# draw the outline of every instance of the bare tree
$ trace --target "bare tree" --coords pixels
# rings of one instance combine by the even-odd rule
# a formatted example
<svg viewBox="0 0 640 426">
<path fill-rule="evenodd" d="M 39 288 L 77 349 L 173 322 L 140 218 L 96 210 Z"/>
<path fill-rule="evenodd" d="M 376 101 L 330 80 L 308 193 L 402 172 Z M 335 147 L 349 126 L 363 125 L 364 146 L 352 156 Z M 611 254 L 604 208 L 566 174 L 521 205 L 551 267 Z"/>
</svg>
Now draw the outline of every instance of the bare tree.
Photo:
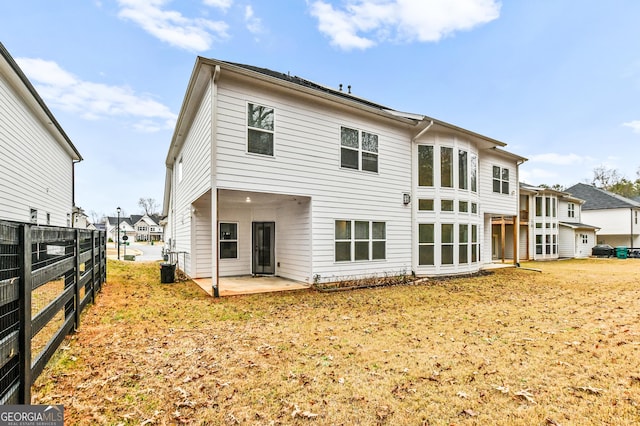
<svg viewBox="0 0 640 426">
<path fill-rule="evenodd" d="M 593 171 L 593 176 L 592 185 L 607 190 L 620 183 L 624 179 L 619 173 L 616 169 L 608 169 L 603 165 L 596 167 Z"/>
<path fill-rule="evenodd" d="M 158 214 L 159 205 L 154 198 L 145 198 L 141 197 L 138 202 L 138 205 L 143 209 L 145 214 L 147 215 L 151 215 Z"/>
</svg>

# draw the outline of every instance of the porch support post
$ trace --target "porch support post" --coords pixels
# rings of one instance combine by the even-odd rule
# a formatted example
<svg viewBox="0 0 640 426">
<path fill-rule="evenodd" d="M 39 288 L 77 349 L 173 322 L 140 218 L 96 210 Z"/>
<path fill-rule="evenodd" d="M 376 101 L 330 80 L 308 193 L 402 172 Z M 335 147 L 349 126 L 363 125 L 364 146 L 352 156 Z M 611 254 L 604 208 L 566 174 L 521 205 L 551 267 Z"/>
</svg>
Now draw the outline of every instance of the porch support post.
<svg viewBox="0 0 640 426">
<path fill-rule="evenodd" d="M 505 262 L 505 258 L 506 246 L 505 248 L 506 242 L 506 229 L 505 218 L 503 215 L 501 218 L 501 259 L 503 264 Z"/>
<path fill-rule="evenodd" d="M 513 216 L 513 257 L 514 257 L 513 261 L 514 265 L 518 264 L 519 260 L 519 216 L 517 216 L 519 215 Z"/>
</svg>

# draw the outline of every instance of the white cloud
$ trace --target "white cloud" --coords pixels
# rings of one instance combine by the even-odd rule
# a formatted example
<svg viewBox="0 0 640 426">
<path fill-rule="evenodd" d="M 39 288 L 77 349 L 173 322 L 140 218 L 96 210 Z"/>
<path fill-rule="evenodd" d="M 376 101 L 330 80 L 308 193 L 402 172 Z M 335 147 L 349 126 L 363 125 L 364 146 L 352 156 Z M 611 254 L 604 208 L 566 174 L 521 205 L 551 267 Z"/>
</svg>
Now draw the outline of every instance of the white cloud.
<svg viewBox="0 0 640 426">
<path fill-rule="evenodd" d="M 138 95 L 132 89 L 122 86 L 110 86 L 105 84 L 83 81 L 71 73 L 63 69 L 55 62 L 34 58 L 17 58 L 16 60 L 29 79 L 37 88 L 38 92 L 48 105 L 56 106 L 66 111 L 78 113 L 82 118 L 90 120 L 102 119 L 108 117 L 125 117 L 140 121 L 133 126 L 138 130 L 147 132 L 173 128 L 177 116 L 168 107 L 145 95 Z"/>
<path fill-rule="evenodd" d="M 435 42 L 457 31 L 469 30 L 479 25 L 487 23 L 498 18 L 500 11 L 500 4 L 493 0 L 348 0 L 342 10 L 323 0 L 317 0 L 310 3 L 310 13 L 318 19 L 320 31 L 330 37 L 332 44 L 346 50 L 353 49 L 366 49 L 378 43 L 389 40 L 399 42 Z"/>
<path fill-rule="evenodd" d="M 155 37 L 174 46 L 192 51 L 207 51 L 215 41 L 219 41 L 228 37 L 227 31 L 228 25 L 221 21 L 214 21 L 202 18 L 187 18 L 177 11 L 163 9 L 168 0 L 117 0 L 121 8 L 118 16 L 123 19 L 131 20 L 142 27 L 146 31 Z M 223 7 L 228 4 L 230 6 L 231 2 L 223 0 L 208 0 L 208 2 L 216 6 Z"/>
<path fill-rule="evenodd" d="M 591 160 L 589 157 L 583 157 L 573 153 L 567 154 L 547 153 L 545 154 L 534 155 L 528 157 L 530 162 L 544 163 L 556 165 L 568 165 L 581 164 Z"/>
<path fill-rule="evenodd" d="M 225 10 L 229 9 L 233 3 L 233 0 L 202 0 L 205 5 L 216 7 Z"/>
<path fill-rule="evenodd" d="M 635 133 L 640 133 L 640 120 L 636 120 L 632 121 L 623 123 L 623 126 L 630 127 L 633 131 Z"/>
<path fill-rule="evenodd" d="M 248 30 L 253 34 L 258 34 L 263 31 L 261 19 L 256 17 L 255 16 L 253 9 L 251 5 L 247 5 L 245 8 L 245 20 Z"/>
</svg>

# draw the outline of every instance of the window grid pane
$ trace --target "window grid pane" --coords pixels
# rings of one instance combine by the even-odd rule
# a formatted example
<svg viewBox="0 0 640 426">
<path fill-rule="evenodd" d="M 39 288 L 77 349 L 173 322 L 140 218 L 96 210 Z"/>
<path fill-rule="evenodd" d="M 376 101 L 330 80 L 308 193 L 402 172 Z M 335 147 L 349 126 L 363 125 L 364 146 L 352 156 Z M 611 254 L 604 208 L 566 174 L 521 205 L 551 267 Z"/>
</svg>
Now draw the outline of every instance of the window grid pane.
<svg viewBox="0 0 640 426">
<path fill-rule="evenodd" d="M 433 164 L 434 160 L 433 155 L 433 146 L 423 145 L 418 145 L 418 186 L 433 186 L 433 177 L 434 173 L 433 168 Z"/>
<path fill-rule="evenodd" d="M 453 148 L 441 147 L 440 153 L 441 155 L 441 187 L 453 187 Z"/>
<path fill-rule="evenodd" d="M 459 153 L 458 165 L 459 177 L 458 176 L 459 184 L 459 189 L 468 189 L 468 175 L 467 152 L 460 150 Z"/>
</svg>

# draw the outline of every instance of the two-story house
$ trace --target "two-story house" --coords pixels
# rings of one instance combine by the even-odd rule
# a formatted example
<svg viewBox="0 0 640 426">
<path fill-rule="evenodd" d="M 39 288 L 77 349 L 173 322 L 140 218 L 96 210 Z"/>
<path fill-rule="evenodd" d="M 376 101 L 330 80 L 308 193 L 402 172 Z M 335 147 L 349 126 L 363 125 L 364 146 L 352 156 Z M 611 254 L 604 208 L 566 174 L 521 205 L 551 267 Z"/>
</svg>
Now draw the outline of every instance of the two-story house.
<svg viewBox="0 0 640 426">
<path fill-rule="evenodd" d="M 83 159 L 80 154 L 35 89 L 4 46 L 0 44 L 0 219 L 49 225 L 69 227 L 73 225 L 74 201 L 74 165 Z"/>
<path fill-rule="evenodd" d="M 640 212 L 640 203 L 589 184 L 579 183 L 565 190 L 569 193 L 585 201 L 582 207 L 583 219 L 598 226 L 598 244 L 608 244 L 614 247 L 622 246 L 640 248 L 640 227 L 638 219 Z"/>
<path fill-rule="evenodd" d="M 582 223 L 582 207 L 584 200 L 573 196 L 567 192 L 520 183 L 520 258 L 524 260 L 550 260 L 562 258 L 581 258 L 590 256 L 592 247 L 596 244 L 596 233 L 598 227 Z"/>
<path fill-rule="evenodd" d="M 161 217 L 157 215 L 146 215 L 131 215 L 129 219 L 135 231 L 135 241 L 144 241 L 148 242 L 155 241 L 163 241 L 163 227 L 159 224 L 161 221 Z"/>
<path fill-rule="evenodd" d="M 306 283 L 321 282 L 389 274 L 446 275 L 475 272 L 491 261 L 491 221 L 493 216 L 518 216 L 518 166 L 526 159 L 503 150 L 504 143 L 423 115 L 399 112 L 343 91 L 266 69 L 198 57 L 190 80 L 166 160 L 167 169 L 163 213 L 166 217 L 166 241 L 171 250 L 185 254 L 180 269 L 193 278 L 211 277 L 215 295 L 223 277 L 238 275 L 275 275 Z"/>
</svg>

